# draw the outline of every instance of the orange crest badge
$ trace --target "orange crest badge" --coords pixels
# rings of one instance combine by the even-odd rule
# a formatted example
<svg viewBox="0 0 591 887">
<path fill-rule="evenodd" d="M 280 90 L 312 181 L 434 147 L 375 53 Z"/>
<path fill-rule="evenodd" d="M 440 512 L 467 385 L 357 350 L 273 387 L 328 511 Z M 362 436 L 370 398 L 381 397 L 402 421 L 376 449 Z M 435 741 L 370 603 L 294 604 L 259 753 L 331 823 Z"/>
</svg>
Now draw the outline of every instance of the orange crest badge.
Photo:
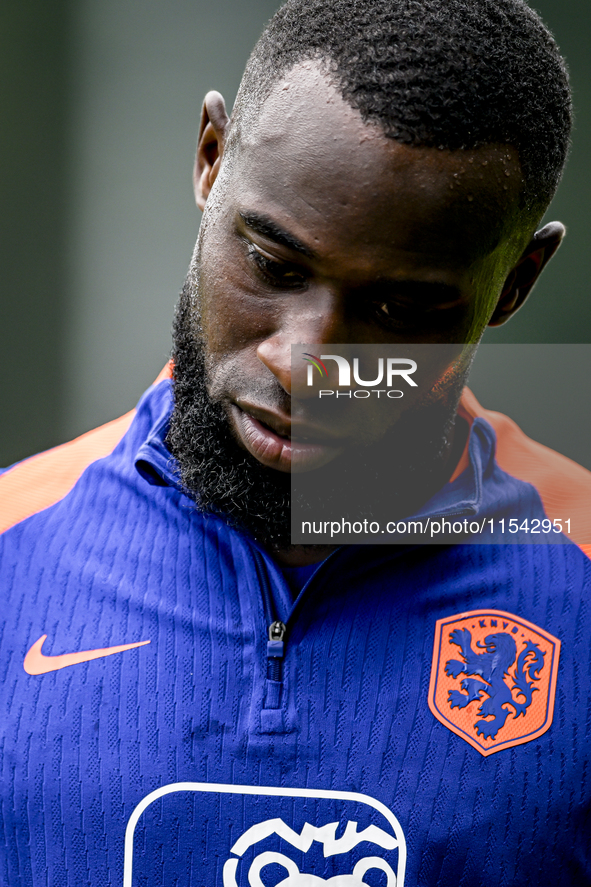
<svg viewBox="0 0 591 887">
<path fill-rule="evenodd" d="M 560 641 L 542 629 L 525 620 L 506 612 L 493 610 L 476 610 L 438 620 L 436 624 L 433 659 L 428 701 L 432 714 L 443 724 L 486 756 L 507 748 L 531 741 L 545 732 L 552 723 L 560 645 Z"/>
</svg>

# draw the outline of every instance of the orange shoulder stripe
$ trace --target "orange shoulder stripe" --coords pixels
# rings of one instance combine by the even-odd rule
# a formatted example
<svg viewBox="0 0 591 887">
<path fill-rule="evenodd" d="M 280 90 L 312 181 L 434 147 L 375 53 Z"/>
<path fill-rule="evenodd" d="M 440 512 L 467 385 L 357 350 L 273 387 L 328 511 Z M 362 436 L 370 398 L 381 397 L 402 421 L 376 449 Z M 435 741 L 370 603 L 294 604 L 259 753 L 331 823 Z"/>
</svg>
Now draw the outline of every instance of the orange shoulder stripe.
<svg viewBox="0 0 591 887">
<path fill-rule="evenodd" d="M 17 465 L 0 476 L 0 533 L 56 503 L 70 492 L 85 469 L 93 462 L 109 454 L 128 430 L 136 411 L 131 412 L 74 440 L 32 457 Z"/>
<path fill-rule="evenodd" d="M 32 457 L 17 465 L 0 476 L 0 533 L 33 515 L 51 506 L 66 496 L 74 486 L 86 468 L 93 462 L 110 454 L 128 430 L 135 414 L 134 409 L 123 416 L 83 435 L 74 440 Z M 171 365 L 167 364 L 153 384 L 171 377 Z"/>
<path fill-rule="evenodd" d="M 566 457 L 526 436 L 512 420 L 500 413 L 484 409 L 470 390 L 466 388 L 462 397 L 462 409 L 472 418 L 482 417 L 493 427 L 497 438 L 496 460 L 501 469 L 518 479 L 532 484 L 539 493 L 546 513 L 550 519 L 571 520 L 571 531 L 569 537 L 591 556 L 591 472 Z"/>
</svg>

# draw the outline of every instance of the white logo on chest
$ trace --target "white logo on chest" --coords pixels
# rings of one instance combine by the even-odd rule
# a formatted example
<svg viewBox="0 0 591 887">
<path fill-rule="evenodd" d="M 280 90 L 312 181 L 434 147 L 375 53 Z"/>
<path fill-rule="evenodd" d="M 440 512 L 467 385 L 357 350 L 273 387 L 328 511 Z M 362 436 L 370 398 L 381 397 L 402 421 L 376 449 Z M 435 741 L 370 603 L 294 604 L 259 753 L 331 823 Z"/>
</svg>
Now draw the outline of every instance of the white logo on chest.
<svg viewBox="0 0 591 887">
<path fill-rule="evenodd" d="M 142 877 L 149 884 L 162 874 L 161 868 L 149 874 L 153 858 L 145 852 L 146 841 L 161 840 L 159 830 L 164 828 L 166 817 L 173 816 L 176 828 L 188 814 L 186 828 L 191 833 L 195 827 L 195 818 L 189 811 L 198 809 L 198 821 L 215 824 L 211 834 L 212 847 L 221 845 L 237 821 L 255 822 L 219 854 L 209 853 L 195 871 L 191 885 L 207 883 L 213 887 L 318 887 L 325 885 L 339 887 L 404 887 L 406 859 L 406 840 L 401 826 L 394 814 L 381 802 L 362 793 L 336 790 L 187 782 L 164 785 L 153 791 L 138 803 L 128 821 L 125 836 L 123 887 L 133 887 Z M 254 813 L 262 799 L 270 813 L 273 805 L 296 808 L 294 822 L 298 822 L 296 829 L 289 826 L 280 815 L 257 822 Z M 158 817 L 150 819 L 144 839 L 134 846 L 136 829 L 155 802 L 159 804 Z M 327 802 L 331 812 L 325 811 L 324 824 L 312 825 L 305 819 L 322 817 L 322 807 Z M 173 862 L 186 869 L 186 863 L 181 854 L 176 861 L 167 857 L 166 864 L 170 870 Z M 310 801 L 310 809 L 307 817 L 301 807 Z M 329 864 L 322 861 L 330 857 L 339 857 Z M 365 819 L 365 827 L 358 828 L 360 819 Z M 218 861 L 225 860 L 220 870 Z M 228 831 L 223 827 L 226 818 Z M 300 860 L 299 866 L 293 856 Z"/>
<path fill-rule="evenodd" d="M 395 837 L 372 824 L 358 833 L 356 822 L 349 821 L 342 836 L 336 839 L 337 821 L 319 827 L 306 823 L 299 834 L 284 823 L 282 819 L 276 818 L 258 823 L 247 830 L 232 847 L 232 853 L 242 856 L 248 848 L 274 834 L 304 853 L 308 852 L 314 840 L 323 844 L 323 857 L 348 853 L 361 842 L 368 842 L 387 850 L 395 849 L 398 843 Z M 378 856 L 364 857 L 356 863 L 351 873 L 341 874 L 325 879 L 311 873 L 301 872 L 294 861 L 281 852 L 265 851 L 256 856 L 250 865 L 248 876 L 250 887 L 267 887 L 260 878 L 263 867 L 274 863 L 283 867 L 288 874 L 273 887 L 319 887 L 324 883 L 336 887 L 362 887 L 367 883 L 363 880 L 365 873 L 374 868 L 385 872 L 387 878 L 386 887 L 396 887 L 397 880 L 396 875 L 387 861 Z M 226 861 L 223 871 L 223 887 L 237 887 L 236 874 L 239 859 L 231 858 Z"/>
</svg>

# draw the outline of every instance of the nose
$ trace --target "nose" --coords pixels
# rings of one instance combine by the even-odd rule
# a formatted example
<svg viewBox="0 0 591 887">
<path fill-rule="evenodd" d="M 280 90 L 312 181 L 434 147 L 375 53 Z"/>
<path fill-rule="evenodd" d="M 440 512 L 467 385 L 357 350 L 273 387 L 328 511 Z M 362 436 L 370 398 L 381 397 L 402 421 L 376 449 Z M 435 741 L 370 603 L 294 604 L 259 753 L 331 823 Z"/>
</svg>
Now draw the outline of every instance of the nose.
<svg viewBox="0 0 591 887">
<path fill-rule="evenodd" d="M 307 344 L 317 346 L 321 345 L 348 342 L 348 336 L 343 315 L 342 302 L 339 296 L 327 290 L 323 292 L 307 292 L 306 306 L 302 305 L 300 300 L 296 300 L 282 315 L 278 328 L 261 342 L 257 348 L 257 357 L 275 376 L 287 394 L 303 398 L 311 396 L 310 388 L 306 384 L 306 364 L 298 360 L 296 371 L 292 373 L 292 361 L 291 346 Z"/>
</svg>

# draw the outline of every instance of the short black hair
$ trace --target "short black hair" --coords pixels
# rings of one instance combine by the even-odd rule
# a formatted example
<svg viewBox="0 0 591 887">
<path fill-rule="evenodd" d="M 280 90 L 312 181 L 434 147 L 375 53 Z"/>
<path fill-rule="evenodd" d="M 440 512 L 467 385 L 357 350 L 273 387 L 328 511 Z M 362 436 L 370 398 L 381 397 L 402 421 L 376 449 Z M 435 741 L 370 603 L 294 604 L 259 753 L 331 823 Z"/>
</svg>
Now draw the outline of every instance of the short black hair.
<svg viewBox="0 0 591 887">
<path fill-rule="evenodd" d="M 554 39 L 540 18 L 523 0 L 288 0 L 271 19 L 251 54 L 236 101 L 233 118 L 238 137 L 246 118 L 262 104 L 277 80 L 301 60 L 317 59 L 324 61 L 344 99 L 359 112 L 365 121 L 379 124 L 387 136 L 410 145 L 439 147 L 451 150 L 475 148 L 488 143 L 510 144 L 518 150 L 524 182 L 520 205 L 538 220 L 546 209 L 558 185 L 569 148 L 572 110 L 567 68 Z"/>
</svg>

